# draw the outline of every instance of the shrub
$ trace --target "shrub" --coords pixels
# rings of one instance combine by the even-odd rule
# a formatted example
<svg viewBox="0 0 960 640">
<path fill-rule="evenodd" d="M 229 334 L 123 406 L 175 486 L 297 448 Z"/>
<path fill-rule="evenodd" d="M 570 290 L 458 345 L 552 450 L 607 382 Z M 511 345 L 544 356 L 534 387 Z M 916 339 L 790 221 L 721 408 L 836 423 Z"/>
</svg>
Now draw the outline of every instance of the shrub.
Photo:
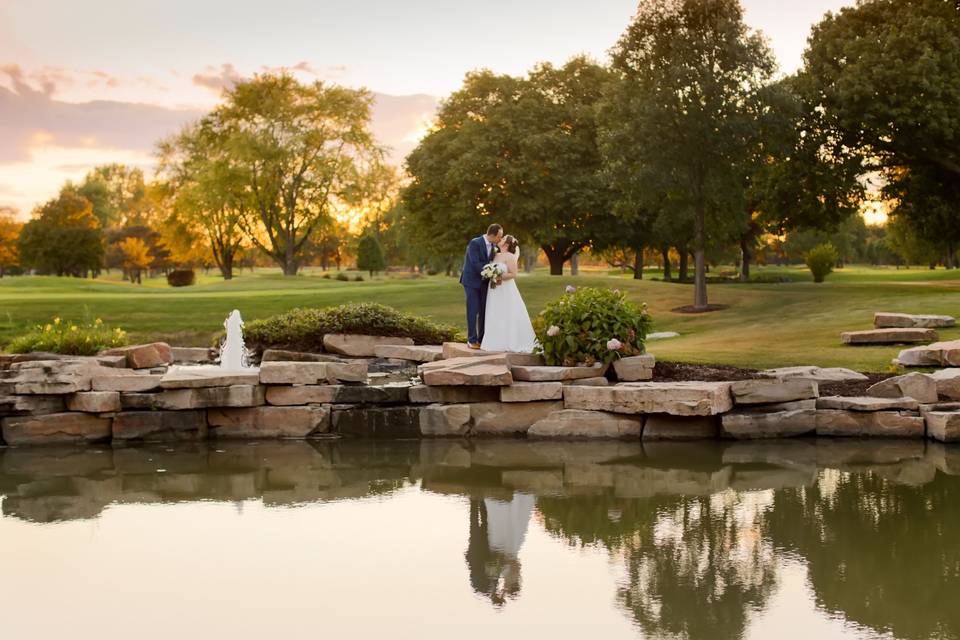
<svg viewBox="0 0 960 640">
<path fill-rule="evenodd" d="M 196 280 L 196 273 L 192 270 L 173 270 L 168 273 L 166 277 L 169 285 L 173 287 L 181 287 L 194 285 Z"/>
<path fill-rule="evenodd" d="M 382 271 L 386 268 L 386 264 L 382 248 L 376 237 L 369 233 L 361 238 L 358 245 L 357 254 L 357 269 L 363 271 L 368 271 L 371 277 L 377 272 Z"/>
<path fill-rule="evenodd" d="M 327 272 L 328 273 L 324 273 L 322 276 L 323 279 L 331 279 L 331 274 Z"/>
<path fill-rule="evenodd" d="M 434 344 L 459 339 L 458 330 L 454 327 L 435 323 L 429 320 L 400 312 L 392 308 L 374 303 L 355 303 L 335 307 L 321 308 L 299 308 L 268 318 L 247 322 L 244 332 L 246 344 L 252 350 L 262 350 L 268 348 L 281 348 L 312 352 L 322 351 L 323 335 L 330 333 L 343 333 L 412 338 L 416 344 Z"/>
<path fill-rule="evenodd" d="M 352 279 L 356 282 L 363 282 L 364 280 L 363 276 L 359 274 L 358 274 Z"/>
<path fill-rule="evenodd" d="M 537 318 L 536 331 L 540 350 L 548 365 L 572 366 L 579 364 L 609 363 L 618 358 L 643 353 L 645 337 L 651 326 L 652 322 L 645 305 L 639 306 L 628 301 L 623 293 L 612 289 L 583 287 L 576 289 L 568 287 L 566 293 L 558 300 L 548 304 Z"/>
<path fill-rule="evenodd" d="M 127 344 L 127 335 L 121 328 L 109 328 L 99 319 L 81 324 L 70 324 L 62 322 L 58 317 L 45 325 L 38 325 L 30 332 L 14 339 L 8 346 L 8 351 L 12 353 L 26 353 L 39 351 L 71 355 L 94 355 L 102 350 Z"/>
<path fill-rule="evenodd" d="M 822 283 L 825 279 L 832 271 L 838 259 L 838 253 L 834 246 L 830 243 L 824 243 L 813 248 L 807 253 L 806 264 L 810 270 L 816 283 Z"/>
<path fill-rule="evenodd" d="M 336 276 L 336 280 L 340 281 L 345 282 L 349 281 L 349 277 L 345 272 L 339 271 Z"/>
</svg>

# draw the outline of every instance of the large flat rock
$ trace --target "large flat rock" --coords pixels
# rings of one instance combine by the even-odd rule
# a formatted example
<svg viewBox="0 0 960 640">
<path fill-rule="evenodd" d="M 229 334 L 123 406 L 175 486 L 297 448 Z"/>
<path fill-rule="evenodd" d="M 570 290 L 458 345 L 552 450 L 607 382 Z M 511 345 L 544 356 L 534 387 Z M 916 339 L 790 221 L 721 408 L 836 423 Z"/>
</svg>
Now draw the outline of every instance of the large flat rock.
<svg viewBox="0 0 960 640">
<path fill-rule="evenodd" d="M 261 363 L 273 361 L 296 362 L 347 362 L 342 358 L 335 355 L 321 353 L 303 352 L 275 349 L 265 349 L 261 358 Z"/>
<path fill-rule="evenodd" d="M 928 437 L 943 442 L 960 442 L 960 411 L 945 412 L 939 411 L 925 413 Z"/>
<path fill-rule="evenodd" d="M 69 411 L 76 411 L 90 413 L 103 413 L 119 411 L 121 409 L 120 392 L 102 391 L 89 391 L 87 392 L 80 392 L 67 397 L 66 406 Z"/>
<path fill-rule="evenodd" d="M 760 376 L 781 379 L 800 378 L 814 381 L 820 384 L 835 382 L 862 381 L 869 379 L 866 375 L 849 369 L 837 367 L 831 368 L 823 368 L 816 366 L 804 365 L 772 369 L 761 371 Z"/>
<path fill-rule="evenodd" d="M 528 402 L 562 400 L 564 384 L 560 382 L 514 382 L 512 385 L 500 388 L 500 402 Z"/>
<path fill-rule="evenodd" d="M 206 364 L 213 363 L 216 359 L 217 355 L 214 350 L 206 347 L 170 347 L 173 364 Z"/>
<path fill-rule="evenodd" d="M 848 437 L 880 437 L 923 438 L 925 434 L 925 419 L 913 411 L 854 411 L 827 409 L 818 409 L 816 416 L 816 432 L 818 436 Z"/>
<path fill-rule="evenodd" d="M 602 364 L 597 364 L 592 366 L 576 366 L 572 367 L 554 366 L 512 366 L 511 370 L 514 380 L 533 382 L 568 381 L 603 376 L 609 366 Z"/>
<path fill-rule="evenodd" d="M 258 385 L 233 385 L 228 387 L 209 387 L 186 389 L 175 389 L 165 390 L 158 393 L 123 393 L 119 398 L 124 409 L 181 410 L 227 407 L 250 407 L 263 405 L 265 401 L 265 388 Z"/>
<path fill-rule="evenodd" d="M 173 366 L 161 377 L 160 386 L 165 389 L 195 388 L 208 387 L 223 387 L 237 385 L 254 385 L 259 384 L 260 380 L 259 370 L 255 368 L 237 371 L 224 370 L 216 366 L 205 366 L 189 367 Z"/>
<path fill-rule="evenodd" d="M 721 417 L 722 435 L 740 440 L 782 438 L 810 435 L 816 432 L 816 401 L 811 399 L 777 405 L 771 405 L 736 410 Z"/>
<path fill-rule="evenodd" d="M 244 439 L 253 438 L 302 438 L 329 430 L 331 412 L 328 406 L 320 405 L 296 406 L 295 407 L 265 406 L 250 408 L 208 409 L 207 414 L 211 437 Z"/>
<path fill-rule="evenodd" d="M 532 425 L 552 413 L 564 409 L 563 403 L 559 401 L 547 402 L 507 403 L 496 402 L 490 403 L 477 403 L 471 405 L 471 434 L 485 436 L 502 436 L 522 434 L 527 432 Z"/>
<path fill-rule="evenodd" d="M 42 415 L 4 418 L 2 422 L 3 441 L 10 445 L 80 444 L 84 444 L 109 441 L 111 437 L 111 419 L 84 413 L 68 412 Z"/>
<path fill-rule="evenodd" d="M 757 379 L 736 381 L 732 383 L 730 388 L 735 404 L 744 405 L 766 404 L 788 402 L 818 397 L 818 385 L 816 381 L 804 378 L 784 378 L 782 379 Z"/>
<path fill-rule="evenodd" d="M 632 356 L 616 359 L 613 363 L 614 372 L 618 380 L 625 382 L 648 381 L 653 379 L 654 368 L 656 363 L 655 357 L 651 354 L 641 354 L 643 355 Z"/>
<path fill-rule="evenodd" d="M 866 395 L 884 398 L 896 398 L 907 397 L 912 398 L 921 403 L 934 403 L 938 401 L 938 393 L 937 380 L 932 376 L 920 373 L 915 372 L 904 375 L 888 378 L 873 385 L 867 389 Z"/>
<path fill-rule="evenodd" d="M 853 397 L 829 396 L 817 399 L 817 409 L 830 409 L 863 412 L 869 412 L 899 410 L 915 411 L 919 409 L 919 404 L 915 399 L 907 397 L 900 397 L 886 398 L 867 396 Z"/>
<path fill-rule="evenodd" d="M 376 357 L 376 346 L 387 345 L 413 345 L 414 341 L 409 338 L 346 334 L 326 334 L 323 338 L 324 349 L 329 352 L 352 357 Z"/>
<path fill-rule="evenodd" d="M 506 386 L 513 383 L 513 379 L 506 357 L 502 355 L 490 355 L 481 357 L 456 358 L 429 363 L 421 365 L 419 369 L 424 384 L 431 386 Z"/>
<path fill-rule="evenodd" d="M 100 365 L 94 358 L 77 358 L 42 361 L 27 361 L 10 364 L 8 371 L 0 372 L 0 394 L 23 395 L 59 395 L 91 390 L 92 378 L 123 375 L 124 370 Z"/>
<path fill-rule="evenodd" d="M 640 438 L 643 428 L 643 417 L 622 415 L 603 412 L 565 409 L 553 412 L 531 425 L 526 435 L 532 438 L 544 437 L 559 438 L 594 438 L 613 439 Z"/>
<path fill-rule="evenodd" d="M 442 355 L 443 359 L 451 359 L 465 357 L 485 357 L 493 355 L 501 355 L 508 359 L 508 363 L 512 366 L 541 366 L 545 363 L 541 355 L 529 353 L 515 353 L 493 352 L 471 349 L 466 344 L 462 343 L 447 342 L 442 345 Z"/>
<path fill-rule="evenodd" d="M 260 364 L 259 381 L 263 384 L 301 384 L 312 385 L 338 382 L 366 382 L 368 377 L 368 369 L 367 364 L 362 362 L 350 363 L 316 362 L 289 362 L 271 361 Z"/>
<path fill-rule="evenodd" d="M 900 351 L 897 360 L 902 366 L 922 366 L 949 367 L 960 366 L 960 340 L 937 342 L 924 346 L 910 348 Z"/>
<path fill-rule="evenodd" d="M 565 408 L 604 411 L 629 414 L 662 413 L 680 416 L 700 416 L 715 415 L 729 411 L 733 406 L 729 382 L 646 382 L 642 383 L 625 383 L 607 387 L 569 386 L 564 391 Z"/>
<path fill-rule="evenodd" d="M 145 392 L 160 388 L 164 375 L 160 374 L 131 374 L 124 375 L 98 376 L 92 377 L 91 384 L 91 390 L 96 391 L 139 392 Z"/>
<path fill-rule="evenodd" d="M 879 329 L 856 331 L 849 331 L 841 333 L 841 343 L 854 345 L 861 344 L 892 344 L 915 343 L 925 343 L 937 341 L 939 337 L 935 329 L 923 328 L 883 328 Z"/>
<path fill-rule="evenodd" d="M 467 436 L 471 423 L 471 408 L 469 404 L 432 404 L 422 407 L 420 417 L 420 431 L 423 436 Z"/>
<path fill-rule="evenodd" d="M 53 413 L 59 413 L 65 411 L 65 398 L 70 397 L 63 395 L 53 395 L 49 396 L 31 395 L 10 396 L 2 395 L 0 399 L 0 417 L 27 415 L 41 415 Z"/>
<path fill-rule="evenodd" d="M 378 345 L 374 347 L 375 356 L 379 358 L 387 358 L 403 360 L 420 363 L 431 362 L 443 359 L 443 350 L 442 346 L 436 345 Z"/>
<path fill-rule="evenodd" d="M 690 441 L 717 438 L 719 431 L 719 422 L 717 416 L 678 416 L 663 414 L 652 414 L 646 416 L 642 437 L 643 441 Z"/>
<path fill-rule="evenodd" d="M 116 441 L 162 442 L 205 439 L 207 435 L 207 421 L 204 411 L 125 411 L 115 415 L 113 427 L 113 436 Z"/>
<path fill-rule="evenodd" d="M 492 402 L 500 399 L 501 390 L 510 387 L 482 387 L 460 386 L 447 387 L 441 386 L 416 385 L 409 389 L 409 402 L 416 404 L 429 404 L 440 403 L 444 404 L 459 403 Z"/>
<path fill-rule="evenodd" d="M 882 312 L 876 312 L 874 318 L 874 326 L 877 328 L 936 328 L 951 327 L 955 326 L 956 322 L 954 317 L 946 315 L 918 315 L 902 313 Z"/>
<path fill-rule="evenodd" d="M 935 382 L 938 395 L 950 400 L 960 400 L 960 368 L 947 368 L 936 371 L 929 376 Z"/>
</svg>

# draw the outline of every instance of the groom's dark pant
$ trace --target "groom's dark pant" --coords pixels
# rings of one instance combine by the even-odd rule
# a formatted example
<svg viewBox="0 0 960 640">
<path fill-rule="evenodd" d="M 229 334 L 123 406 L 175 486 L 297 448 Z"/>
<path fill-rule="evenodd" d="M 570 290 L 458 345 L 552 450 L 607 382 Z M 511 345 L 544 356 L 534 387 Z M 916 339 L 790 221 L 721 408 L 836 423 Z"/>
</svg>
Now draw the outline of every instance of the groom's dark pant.
<svg viewBox="0 0 960 640">
<path fill-rule="evenodd" d="M 478 344 L 482 341 L 484 333 L 484 323 L 485 309 L 488 287 L 484 286 L 477 288 L 469 287 L 465 287 L 467 314 L 468 336 L 468 342 Z"/>
</svg>

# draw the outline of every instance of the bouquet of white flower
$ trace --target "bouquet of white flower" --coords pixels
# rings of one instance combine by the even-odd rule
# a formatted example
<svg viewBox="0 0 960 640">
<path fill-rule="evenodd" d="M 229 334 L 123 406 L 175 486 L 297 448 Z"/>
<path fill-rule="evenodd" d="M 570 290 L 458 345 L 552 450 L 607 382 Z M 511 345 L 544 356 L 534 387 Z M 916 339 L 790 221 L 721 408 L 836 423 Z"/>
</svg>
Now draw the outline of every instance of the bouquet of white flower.
<svg viewBox="0 0 960 640">
<path fill-rule="evenodd" d="M 491 262 L 484 266 L 481 272 L 482 279 L 489 282 L 492 289 L 502 283 L 502 276 L 507 272 L 507 268 L 505 264 Z"/>
</svg>

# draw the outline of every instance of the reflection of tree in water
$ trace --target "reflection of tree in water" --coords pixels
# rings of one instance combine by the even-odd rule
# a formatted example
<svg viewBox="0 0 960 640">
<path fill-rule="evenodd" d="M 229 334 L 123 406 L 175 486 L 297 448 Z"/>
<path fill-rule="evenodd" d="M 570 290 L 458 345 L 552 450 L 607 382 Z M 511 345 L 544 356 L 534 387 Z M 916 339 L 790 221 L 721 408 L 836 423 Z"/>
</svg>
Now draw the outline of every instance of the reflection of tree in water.
<svg viewBox="0 0 960 640">
<path fill-rule="evenodd" d="M 895 485 L 876 473 L 842 474 L 828 471 L 815 487 L 778 491 L 766 520 L 767 534 L 782 548 L 799 553 L 806 559 L 811 583 L 819 605 L 850 620 L 901 638 L 960 637 L 960 608 L 956 607 L 960 593 L 960 478 L 938 473 L 934 481 L 920 486 Z"/>
<path fill-rule="evenodd" d="M 602 495 L 539 499 L 538 505 L 548 529 L 573 542 L 602 544 L 623 556 L 628 580 L 618 591 L 618 599 L 644 632 L 657 637 L 672 636 L 683 638 L 736 638 L 743 634 L 749 611 L 763 606 L 776 583 L 775 563 L 771 546 L 759 535 L 763 504 L 758 499 L 769 494 L 721 492 L 710 496 L 663 497 L 644 499 L 625 499 Z"/>
<path fill-rule="evenodd" d="M 501 606 L 509 599 L 514 599 L 519 595 L 521 584 L 520 562 L 517 556 L 492 547 L 490 543 L 490 525 L 487 508 L 483 499 L 470 498 L 470 522 L 468 546 L 465 556 L 469 568 L 471 587 L 478 593 L 488 598 L 496 606 Z"/>
</svg>

